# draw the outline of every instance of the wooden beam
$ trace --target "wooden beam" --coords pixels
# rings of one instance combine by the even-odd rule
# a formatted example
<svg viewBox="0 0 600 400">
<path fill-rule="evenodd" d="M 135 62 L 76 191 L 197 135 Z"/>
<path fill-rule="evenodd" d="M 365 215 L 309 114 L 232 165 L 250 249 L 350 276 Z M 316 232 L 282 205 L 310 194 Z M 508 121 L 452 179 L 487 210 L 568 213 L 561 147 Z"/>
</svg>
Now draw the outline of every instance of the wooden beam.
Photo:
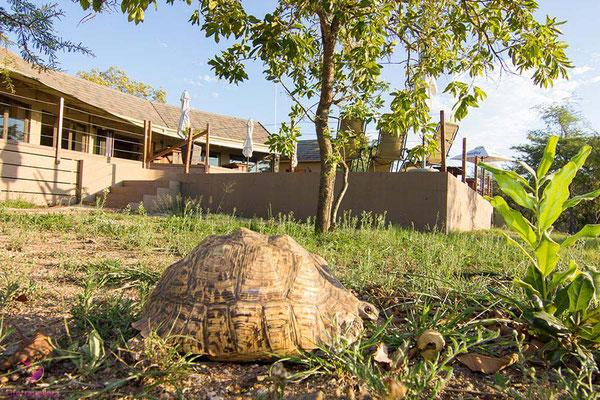
<svg viewBox="0 0 600 400">
<path fill-rule="evenodd" d="M 474 179 L 474 188 L 477 193 L 478 191 L 478 167 L 477 165 L 479 161 L 479 157 L 477 155 L 475 158 L 475 162 Z"/>
<path fill-rule="evenodd" d="M 462 162 L 462 182 L 466 184 L 466 175 L 467 167 L 466 163 L 467 157 L 467 141 L 466 137 L 464 138 L 463 139 L 463 143 Z"/>
<path fill-rule="evenodd" d="M 146 168 L 149 168 L 152 160 L 150 160 L 150 156 L 153 152 L 152 143 L 152 123 L 149 119 L 148 122 L 148 152 L 146 158 L 147 161 Z"/>
<path fill-rule="evenodd" d="M 205 164 L 205 173 L 209 173 L 210 171 L 210 165 L 209 161 L 210 157 L 210 125 L 211 124 L 207 123 L 206 134 L 206 143 Z"/>
<path fill-rule="evenodd" d="M 148 121 L 144 119 L 144 140 L 143 145 L 142 164 L 142 168 L 147 168 L 147 161 L 149 152 L 148 149 Z"/>
<path fill-rule="evenodd" d="M 168 154 L 173 152 L 173 151 L 178 149 L 184 145 L 188 143 L 188 139 L 186 139 L 174 145 L 169 147 L 150 157 L 149 156 L 148 162 L 151 163 L 151 162 Z M 208 131 L 203 131 L 193 136 L 192 141 L 196 140 L 197 139 L 204 135 L 207 135 L 207 142 L 208 140 Z"/>
<path fill-rule="evenodd" d="M 193 135 L 191 127 L 189 129 L 188 138 L 188 142 L 186 152 L 186 156 L 184 166 L 184 172 L 185 174 L 189 174 L 190 170 L 191 158 L 193 142 Z"/>
<path fill-rule="evenodd" d="M 440 110 L 440 130 L 441 158 L 441 172 L 447 172 L 446 157 L 446 146 L 445 123 L 445 119 L 444 110 Z"/>
<path fill-rule="evenodd" d="M 58 164 L 60 163 L 60 153 L 62 138 L 63 123 L 64 111 L 64 99 L 62 96 L 59 100 L 58 119 L 57 131 L 56 136 L 56 142 L 55 163 Z"/>
<path fill-rule="evenodd" d="M 81 204 L 83 193 L 83 178 L 84 164 L 84 160 L 82 159 L 77 161 L 77 175 L 76 190 L 76 194 L 77 202 Z"/>
<path fill-rule="evenodd" d="M 7 106 L 4 107 L 3 116 L 4 120 L 3 121 L 3 128 L 2 139 L 7 140 L 8 138 L 8 133 L 9 113 L 9 107 Z"/>
<path fill-rule="evenodd" d="M 482 168 L 482 177 L 481 192 L 482 196 L 485 195 L 486 176 L 486 172 L 485 169 Z"/>
</svg>

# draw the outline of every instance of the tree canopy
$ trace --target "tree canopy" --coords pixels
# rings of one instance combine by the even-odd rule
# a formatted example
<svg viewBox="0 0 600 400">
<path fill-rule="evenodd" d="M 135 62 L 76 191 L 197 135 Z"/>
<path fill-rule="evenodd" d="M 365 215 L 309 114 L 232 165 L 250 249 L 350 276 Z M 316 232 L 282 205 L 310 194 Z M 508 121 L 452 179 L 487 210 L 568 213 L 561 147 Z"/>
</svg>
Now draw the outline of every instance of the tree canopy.
<svg viewBox="0 0 600 400">
<path fill-rule="evenodd" d="M 191 13 L 190 22 L 200 27 L 208 37 L 218 42 L 225 37 L 229 46 L 209 62 L 217 77 L 239 84 L 249 78 L 245 66 L 250 62 L 262 63 L 266 79 L 280 83 L 294 102 L 290 115 L 291 120 L 308 119 L 314 122 L 321 155 L 321 176 L 316 224 L 316 231 L 327 231 L 331 225 L 336 168 L 339 158 L 335 154 L 328 120 L 341 114 L 354 118 L 377 119 L 379 128 L 398 133 L 410 131 L 431 132 L 436 128 L 430 121 L 426 87 L 428 78 L 437 79 L 443 75 L 452 78 L 445 91 L 455 96 L 454 117 L 461 119 L 486 96 L 474 83 L 474 79 L 498 69 L 520 72 L 531 71 L 533 81 L 540 86 L 550 86 L 554 79 L 566 76 L 570 64 L 565 54 L 566 44 L 560 41 L 560 22 L 550 16 L 540 23 L 533 16 L 539 5 L 533 0 L 495 0 L 491 1 L 451 0 L 436 1 L 422 0 L 280 0 L 264 15 L 251 15 L 240 0 L 199 0 L 199 6 Z M 118 4 L 131 21 L 142 22 L 148 5 L 158 6 L 158 0 L 121 0 L 99 1 L 79 0 L 84 8 L 99 11 L 108 4 Z M 396 73 L 404 76 L 403 86 L 392 89 L 382 74 L 385 65 L 396 65 Z M 390 112 L 381 116 L 385 103 L 383 95 L 391 94 Z M 179 0 L 190 4 L 192 0 Z M 171 4 L 176 0 L 164 0 Z"/>
<path fill-rule="evenodd" d="M 122 92 L 130 94 L 138 97 L 163 103 L 166 103 L 166 92 L 162 88 L 156 89 L 147 84 L 131 79 L 125 71 L 113 66 L 104 71 L 93 69 L 90 72 L 80 71 L 77 75 L 82 78 Z"/>
<path fill-rule="evenodd" d="M 50 3 L 39 6 L 28 0 L 6 0 L 7 6 L 0 6 L 0 38 L 4 46 L 16 45 L 23 59 L 40 68 L 54 68 L 58 67 L 57 51 L 78 52 L 92 54 L 89 50 L 81 44 L 66 40 L 59 36 L 54 28 L 54 23 L 63 17 L 64 13 L 57 3 Z"/>
</svg>

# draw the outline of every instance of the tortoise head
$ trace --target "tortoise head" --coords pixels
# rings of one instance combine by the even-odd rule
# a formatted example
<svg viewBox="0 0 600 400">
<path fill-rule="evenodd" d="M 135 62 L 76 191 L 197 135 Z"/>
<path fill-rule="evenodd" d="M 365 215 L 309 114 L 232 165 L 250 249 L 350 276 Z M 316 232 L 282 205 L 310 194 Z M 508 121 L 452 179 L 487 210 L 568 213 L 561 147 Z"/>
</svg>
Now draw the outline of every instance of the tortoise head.
<svg viewBox="0 0 600 400">
<path fill-rule="evenodd" d="M 379 316 L 379 311 L 373 304 L 363 301 L 359 301 L 358 307 L 359 315 L 363 320 L 367 320 L 371 322 L 376 322 Z"/>
</svg>

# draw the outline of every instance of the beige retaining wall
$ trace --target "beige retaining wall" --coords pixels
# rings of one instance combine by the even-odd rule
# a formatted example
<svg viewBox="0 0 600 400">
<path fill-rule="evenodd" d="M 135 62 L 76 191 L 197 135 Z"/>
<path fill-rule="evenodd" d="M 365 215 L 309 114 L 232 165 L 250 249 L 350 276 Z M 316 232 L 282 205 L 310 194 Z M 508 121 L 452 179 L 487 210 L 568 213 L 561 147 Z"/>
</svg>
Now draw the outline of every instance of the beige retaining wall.
<svg viewBox="0 0 600 400">
<path fill-rule="evenodd" d="M 183 170 L 183 165 L 153 164 L 150 169 L 143 169 L 140 161 L 121 159 L 61 149 L 61 160 L 59 164 L 55 164 L 55 149 L 41 145 L 0 140 L 0 200 L 19 199 L 41 205 L 70 204 L 75 203 L 80 189 L 84 202 L 94 201 L 96 194 L 102 193 L 108 187 L 121 184 L 123 180 L 140 180 L 177 179 Z M 211 174 L 220 174 L 236 172 L 230 169 L 211 166 Z M 205 169 L 201 164 L 190 167 L 193 176 L 202 175 Z"/>
<path fill-rule="evenodd" d="M 450 174 L 422 172 L 399 173 L 350 173 L 350 186 L 341 206 L 340 215 L 345 210 L 351 210 L 354 216 L 366 210 L 379 214 L 386 213 L 387 220 L 399 225 L 421 229 L 437 229 L 445 231 L 464 231 L 490 228 L 492 209 L 488 202 Z M 319 173 L 262 173 L 258 174 L 246 174 L 179 176 L 184 197 L 202 198 L 203 206 L 226 212 L 235 212 L 239 215 L 265 217 L 293 211 L 295 217 L 303 219 L 316 215 Z M 336 191 L 341 187 L 341 175 L 338 175 Z"/>
</svg>

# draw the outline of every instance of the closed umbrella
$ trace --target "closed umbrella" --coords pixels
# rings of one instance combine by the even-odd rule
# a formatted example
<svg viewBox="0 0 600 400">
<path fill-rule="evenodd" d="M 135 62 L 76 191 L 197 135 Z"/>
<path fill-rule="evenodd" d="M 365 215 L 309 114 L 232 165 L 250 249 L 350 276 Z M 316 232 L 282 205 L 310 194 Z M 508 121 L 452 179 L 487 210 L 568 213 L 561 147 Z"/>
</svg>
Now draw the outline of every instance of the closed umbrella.
<svg viewBox="0 0 600 400">
<path fill-rule="evenodd" d="M 491 149 L 486 146 L 479 146 L 467 152 L 466 157 L 467 161 L 474 162 L 476 159 L 483 162 L 493 162 L 512 161 L 516 161 L 512 157 L 504 155 Z M 458 160 L 462 159 L 462 154 L 451 158 L 453 160 Z"/>
<path fill-rule="evenodd" d="M 249 167 L 249 158 L 252 156 L 253 152 L 253 141 L 252 137 L 253 133 L 253 120 L 250 118 L 247 122 L 247 135 L 244 142 L 243 147 L 242 153 L 247 159 L 247 164 Z"/>
<path fill-rule="evenodd" d="M 190 108 L 189 104 L 190 98 L 188 90 L 184 90 L 180 99 L 181 101 L 181 114 L 177 132 L 181 138 L 186 139 L 188 130 L 191 129 L 190 112 Z M 181 147 L 182 159 L 185 165 L 187 165 L 187 149 L 188 145 L 187 144 Z M 190 151 L 190 157 L 192 157 L 193 151 L 193 147 Z M 197 155 L 200 156 L 200 154 Z"/>
<path fill-rule="evenodd" d="M 294 170 L 298 164 L 297 153 L 298 149 L 298 145 L 297 142 L 294 142 L 294 149 L 291 161 L 291 166 L 292 170 Z"/>
<path fill-rule="evenodd" d="M 427 102 L 428 107 L 431 109 L 433 102 L 433 101 L 432 97 L 438 94 L 438 89 L 437 87 L 435 78 L 430 75 L 426 75 L 425 79 L 424 79 L 426 87 L 426 92 L 428 97 Z"/>
<path fill-rule="evenodd" d="M 190 99 L 189 92 L 185 89 L 181 97 L 181 115 L 179 123 L 177 134 L 183 138 L 186 138 L 187 134 L 187 130 L 191 127 L 190 116 L 189 117 L 190 109 L 189 103 Z"/>
</svg>

